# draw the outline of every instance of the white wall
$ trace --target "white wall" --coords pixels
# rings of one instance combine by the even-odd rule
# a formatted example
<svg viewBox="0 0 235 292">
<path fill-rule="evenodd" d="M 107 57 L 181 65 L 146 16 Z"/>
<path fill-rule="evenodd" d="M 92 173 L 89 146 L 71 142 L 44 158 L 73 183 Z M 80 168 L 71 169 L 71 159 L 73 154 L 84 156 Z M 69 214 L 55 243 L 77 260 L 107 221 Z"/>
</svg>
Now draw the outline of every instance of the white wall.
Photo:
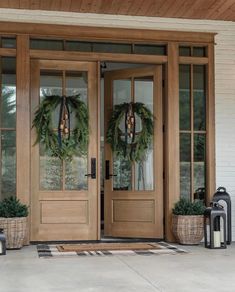
<svg viewBox="0 0 235 292">
<path fill-rule="evenodd" d="M 82 14 L 75 13 L 16 10 L 0 9 L 0 21 L 16 21 L 65 24 L 116 27 L 139 28 L 144 28 L 162 30 L 200 31 L 209 32 L 214 32 L 218 33 L 216 37 L 215 60 L 215 82 L 216 104 L 216 159 L 217 163 L 216 168 L 217 186 L 225 186 L 232 197 L 233 215 L 233 237 L 235 241 L 235 22 L 215 21 L 189 20 L 161 18 L 122 16 L 110 15 Z"/>
</svg>

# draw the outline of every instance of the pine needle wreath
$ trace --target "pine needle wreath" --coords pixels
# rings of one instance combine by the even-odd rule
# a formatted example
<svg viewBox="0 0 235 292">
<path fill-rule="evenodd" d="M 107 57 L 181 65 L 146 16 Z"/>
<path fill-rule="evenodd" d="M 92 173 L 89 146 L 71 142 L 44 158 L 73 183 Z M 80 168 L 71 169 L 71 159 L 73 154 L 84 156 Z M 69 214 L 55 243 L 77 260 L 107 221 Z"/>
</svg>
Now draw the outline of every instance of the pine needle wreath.
<svg viewBox="0 0 235 292">
<path fill-rule="evenodd" d="M 78 156 L 82 156 L 87 154 L 87 150 L 89 137 L 89 127 L 88 110 L 86 104 L 80 99 L 80 95 L 77 95 L 66 97 L 67 103 L 71 112 L 74 113 L 75 119 L 75 125 L 73 129 L 71 129 L 70 138 L 68 139 L 63 139 L 59 144 L 57 132 L 53 127 L 52 122 L 52 115 L 55 110 L 60 103 L 63 97 L 56 95 L 52 95 L 50 96 L 45 96 L 44 100 L 40 103 L 39 107 L 36 111 L 32 126 L 36 129 L 36 134 L 37 136 L 35 144 L 40 143 L 44 146 L 47 151 L 53 156 L 58 157 L 62 160 L 71 160 L 74 155 Z"/>
<path fill-rule="evenodd" d="M 111 146 L 113 152 L 119 157 L 123 157 L 131 161 L 139 162 L 146 158 L 146 154 L 152 142 L 153 138 L 154 128 L 153 119 L 153 115 L 149 109 L 142 103 L 138 102 L 133 103 L 133 112 L 141 119 L 142 127 L 141 131 L 135 135 L 135 141 L 129 144 L 125 142 L 127 141 L 122 137 L 126 134 L 120 129 L 120 124 L 129 108 L 130 103 L 124 103 L 115 105 L 112 115 L 108 124 L 108 128 L 106 136 L 106 140 Z"/>
</svg>

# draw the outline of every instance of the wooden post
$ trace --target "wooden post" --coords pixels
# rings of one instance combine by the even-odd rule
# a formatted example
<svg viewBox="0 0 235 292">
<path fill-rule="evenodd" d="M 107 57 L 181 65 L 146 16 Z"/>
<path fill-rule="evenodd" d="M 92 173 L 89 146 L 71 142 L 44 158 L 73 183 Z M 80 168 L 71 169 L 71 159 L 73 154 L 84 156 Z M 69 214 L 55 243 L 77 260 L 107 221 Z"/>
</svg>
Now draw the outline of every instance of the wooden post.
<svg viewBox="0 0 235 292">
<path fill-rule="evenodd" d="M 30 127 L 30 97 L 29 93 L 30 85 L 30 68 L 29 45 L 29 36 L 23 35 L 17 35 L 17 57 L 16 64 L 17 100 L 16 102 L 17 106 L 16 133 L 17 157 L 17 176 L 16 174 L 17 188 L 16 193 L 21 202 L 29 206 L 30 202 Z M 29 233 L 28 231 L 25 240 L 25 244 L 29 244 Z M 28 227 L 29 225 L 29 219 L 28 221 Z"/>
<path fill-rule="evenodd" d="M 206 144 L 206 185 L 207 187 L 206 202 L 208 206 L 210 201 L 211 201 L 216 188 L 215 161 L 215 89 L 214 74 L 215 76 L 214 69 L 214 44 L 208 44 L 208 56 L 209 62 L 207 68 L 207 94 L 206 115 L 207 119 L 206 126 L 207 133 Z"/>
<path fill-rule="evenodd" d="M 165 237 L 167 241 L 175 241 L 173 234 L 171 230 L 172 212 L 173 207 L 175 202 L 179 199 L 180 195 L 180 190 L 179 183 L 180 179 L 179 156 L 179 73 L 179 69 L 178 44 L 173 42 L 169 42 L 168 47 L 167 79 L 167 89 L 165 103 Z"/>
</svg>

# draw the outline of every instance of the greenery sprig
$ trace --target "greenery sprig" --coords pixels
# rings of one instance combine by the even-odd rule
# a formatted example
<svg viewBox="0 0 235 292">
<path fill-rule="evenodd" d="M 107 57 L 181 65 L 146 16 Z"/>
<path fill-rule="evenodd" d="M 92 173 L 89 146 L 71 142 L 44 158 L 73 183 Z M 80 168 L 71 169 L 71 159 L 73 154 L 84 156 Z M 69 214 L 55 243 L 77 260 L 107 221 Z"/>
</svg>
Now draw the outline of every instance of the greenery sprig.
<svg viewBox="0 0 235 292">
<path fill-rule="evenodd" d="M 45 96 L 44 100 L 40 103 L 39 107 L 35 113 L 35 115 L 32 126 L 36 129 L 37 138 L 35 144 L 40 143 L 44 146 L 47 151 L 53 156 L 58 157 L 62 160 L 71 160 L 74 155 L 78 156 L 82 156 L 86 154 L 89 140 L 89 126 L 88 109 L 86 104 L 80 99 L 80 95 L 77 95 L 66 97 L 67 102 L 71 112 L 71 114 L 74 113 L 75 119 L 75 126 L 71 131 L 69 139 L 62 139 L 60 146 L 59 144 L 57 131 L 53 128 L 52 121 L 52 115 L 53 113 L 61 102 L 62 97 L 57 95 L 52 95 L 50 96 Z"/>
<path fill-rule="evenodd" d="M 106 135 L 106 140 L 111 146 L 112 150 L 116 155 L 120 157 L 124 157 L 129 160 L 137 162 L 141 161 L 145 159 L 147 150 L 152 142 L 154 130 L 153 121 L 153 115 L 149 109 L 142 103 L 138 102 L 133 103 L 133 111 L 140 119 L 142 128 L 140 132 L 135 134 L 135 141 L 132 143 L 126 143 L 126 140 L 122 138 L 125 134 L 120 128 L 120 124 L 129 108 L 130 103 L 124 103 L 116 105 L 115 106 L 108 124 L 108 129 Z"/>
<path fill-rule="evenodd" d="M 206 207 L 205 206 L 201 201 L 197 201 L 191 202 L 191 201 L 184 198 L 181 198 L 175 205 L 172 211 L 174 215 L 203 215 Z"/>
<path fill-rule="evenodd" d="M 10 196 L 12 197 L 6 198 L 1 202 L 0 203 L 0 217 L 8 218 L 23 217 L 27 217 L 28 215 L 28 207 L 20 202 L 16 197 Z"/>
</svg>

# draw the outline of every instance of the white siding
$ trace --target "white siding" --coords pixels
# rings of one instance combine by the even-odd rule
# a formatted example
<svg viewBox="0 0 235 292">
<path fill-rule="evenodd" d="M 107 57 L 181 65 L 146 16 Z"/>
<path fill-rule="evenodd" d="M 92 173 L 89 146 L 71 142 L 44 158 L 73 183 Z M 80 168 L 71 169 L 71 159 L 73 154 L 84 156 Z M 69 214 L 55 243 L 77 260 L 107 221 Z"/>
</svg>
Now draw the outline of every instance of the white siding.
<svg viewBox="0 0 235 292">
<path fill-rule="evenodd" d="M 103 26 L 113 27 L 144 28 L 163 30 L 200 31 L 214 32 L 218 33 L 216 37 L 215 62 L 215 82 L 216 104 L 216 159 L 217 163 L 216 168 L 217 186 L 225 186 L 232 197 L 233 219 L 233 237 L 235 241 L 235 23 L 222 21 L 210 21 L 178 19 L 139 17 L 125 16 L 86 14 L 37 11 L 15 10 L 0 9 L 0 20 L 48 23 L 80 25 Z"/>
</svg>

